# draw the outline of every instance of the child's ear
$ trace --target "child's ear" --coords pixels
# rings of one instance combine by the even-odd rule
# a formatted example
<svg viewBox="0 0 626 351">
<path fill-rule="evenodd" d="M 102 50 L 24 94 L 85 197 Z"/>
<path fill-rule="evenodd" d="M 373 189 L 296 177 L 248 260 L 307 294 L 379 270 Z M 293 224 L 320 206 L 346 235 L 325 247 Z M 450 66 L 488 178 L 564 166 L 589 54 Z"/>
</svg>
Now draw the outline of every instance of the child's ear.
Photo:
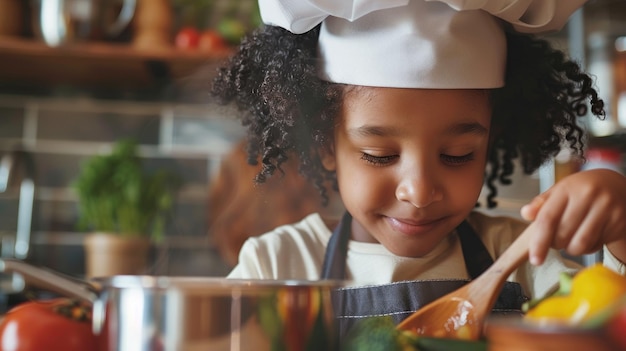
<svg viewBox="0 0 626 351">
<path fill-rule="evenodd" d="M 329 147 L 321 148 L 319 152 L 322 165 L 327 171 L 335 171 L 336 169 L 336 160 L 334 150 L 335 149 L 331 146 L 327 146 Z"/>
</svg>

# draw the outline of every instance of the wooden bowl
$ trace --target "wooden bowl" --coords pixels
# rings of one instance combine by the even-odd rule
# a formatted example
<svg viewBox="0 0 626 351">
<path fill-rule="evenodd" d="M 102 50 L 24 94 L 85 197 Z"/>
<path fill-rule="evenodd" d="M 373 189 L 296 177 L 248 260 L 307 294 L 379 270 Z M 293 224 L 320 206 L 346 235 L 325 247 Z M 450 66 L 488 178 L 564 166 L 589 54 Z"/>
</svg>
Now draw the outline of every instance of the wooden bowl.
<svg viewBox="0 0 626 351">
<path fill-rule="evenodd" d="M 488 351 L 551 351 L 556 350 L 579 351 L 619 351 L 620 349 L 606 333 L 603 329 L 587 329 L 556 325 L 541 325 L 524 320 L 519 317 L 498 316 L 489 318 L 486 322 L 485 329 L 485 335 L 487 339 Z"/>
</svg>

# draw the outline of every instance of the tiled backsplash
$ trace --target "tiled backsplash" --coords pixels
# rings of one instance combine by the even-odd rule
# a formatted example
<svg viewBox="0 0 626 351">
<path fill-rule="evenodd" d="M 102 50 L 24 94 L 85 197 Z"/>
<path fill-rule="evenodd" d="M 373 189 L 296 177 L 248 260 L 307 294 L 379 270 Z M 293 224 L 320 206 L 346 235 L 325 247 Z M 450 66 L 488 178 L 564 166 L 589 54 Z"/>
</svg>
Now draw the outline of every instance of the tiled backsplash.
<svg viewBox="0 0 626 351">
<path fill-rule="evenodd" d="M 93 155 L 110 151 L 113 143 L 121 138 L 132 137 L 140 143 L 140 154 L 147 169 L 163 168 L 177 173 L 185 183 L 177 199 L 174 216 L 166 231 L 166 239 L 155 246 L 153 274 L 184 275 L 223 275 L 230 269 L 223 262 L 211 242 L 205 221 L 207 208 L 207 193 L 213 172 L 217 170 L 220 160 L 243 135 L 241 126 L 230 109 L 216 105 L 157 103 L 101 100 L 0 95 L 0 155 L 16 148 L 26 151 L 34 163 L 35 197 L 32 225 L 31 248 L 28 260 L 69 274 L 83 275 L 82 234 L 76 228 L 78 212 L 77 199 L 71 187 L 83 161 Z M 11 236 L 16 232 L 19 194 L 17 182 L 13 182 L 12 187 L 0 195 L 0 233 Z"/>
</svg>

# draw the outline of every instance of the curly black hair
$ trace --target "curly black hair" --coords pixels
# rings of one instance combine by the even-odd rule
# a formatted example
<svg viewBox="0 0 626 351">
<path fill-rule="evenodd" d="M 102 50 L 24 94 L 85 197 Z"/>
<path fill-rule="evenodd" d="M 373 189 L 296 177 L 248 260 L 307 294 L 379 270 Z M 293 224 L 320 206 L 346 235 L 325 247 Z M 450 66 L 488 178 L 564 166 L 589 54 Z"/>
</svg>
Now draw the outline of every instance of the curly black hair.
<svg viewBox="0 0 626 351">
<path fill-rule="evenodd" d="M 348 86 L 324 81 L 318 78 L 316 70 L 316 55 L 319 26 L 306 33 L 297 35 L 278 27 L 264 25 L 242 41 L 239 49 L 219 71 L 213 82 L 211 94 L 222 104 L 234 102 L 242 113 L 242 124 L 247 127 L 249 164 L 262 163 L 262 169 L 256 178 L 256 182 L 264 182 L 266 178 L 273 175 L 290 156 L 297 156 L 300 161 L 299 171 L 319 189 L 324 200 L 328 198 L 328 184 L 337 189 L 335 174 L 324 169 L 318 151 L 328 147 L 326 143 L 332 138 L 333 126 Z M 489 190 L 487 200 L 489 209 L 496 206 L 497 182 L 510 185 L 515 159 L 519 158 L 524 173 L 530 174 L 559 152 L 564 144 L 582 158 L 585 140 L 584 130 L 577 124 L 577 118 L 586 116 L 590 104 L 592 114 L 604 119 L 604 103 L 598 96 L 590 76 L 584 73 L 576 62 L 570 60 L 560 51 L 553 49 L 545 39 L 507 31 L 507 46 L 508 54 L 505 86 L 491 91 L 493 107 L 491 141 L 488 157 L 488 166 L 485 183 Z"/>
</svg>

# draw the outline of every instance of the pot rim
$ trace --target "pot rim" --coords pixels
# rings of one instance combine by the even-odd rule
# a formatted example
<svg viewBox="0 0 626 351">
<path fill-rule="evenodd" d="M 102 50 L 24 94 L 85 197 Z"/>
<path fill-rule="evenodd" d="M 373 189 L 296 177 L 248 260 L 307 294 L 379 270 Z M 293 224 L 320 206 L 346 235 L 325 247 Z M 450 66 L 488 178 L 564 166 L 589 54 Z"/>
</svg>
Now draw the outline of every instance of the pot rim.
<svg viewBox="0 0 626 351">
<path fill-rule="evenodd" d="M 264 289 L 272 289 L 290 287 L 338 288 L 345 285 L 345 281 L 325 279 L 321 280 L 299 280 L 295 279 L 281 280 L 257 279 L 232 279 L 224 277 L 178 276 L 131 275 L 116 275 L 116 276 L 93 278 L 89 282 L 105 289 L 114 288 L 125 289 L 123 288 L 160 289 L 169 289 L 173 288 L 192 289 L 209 289 L 217 291 L 231 291 L 234 289 L 242 291 Z"/>
</svg>

